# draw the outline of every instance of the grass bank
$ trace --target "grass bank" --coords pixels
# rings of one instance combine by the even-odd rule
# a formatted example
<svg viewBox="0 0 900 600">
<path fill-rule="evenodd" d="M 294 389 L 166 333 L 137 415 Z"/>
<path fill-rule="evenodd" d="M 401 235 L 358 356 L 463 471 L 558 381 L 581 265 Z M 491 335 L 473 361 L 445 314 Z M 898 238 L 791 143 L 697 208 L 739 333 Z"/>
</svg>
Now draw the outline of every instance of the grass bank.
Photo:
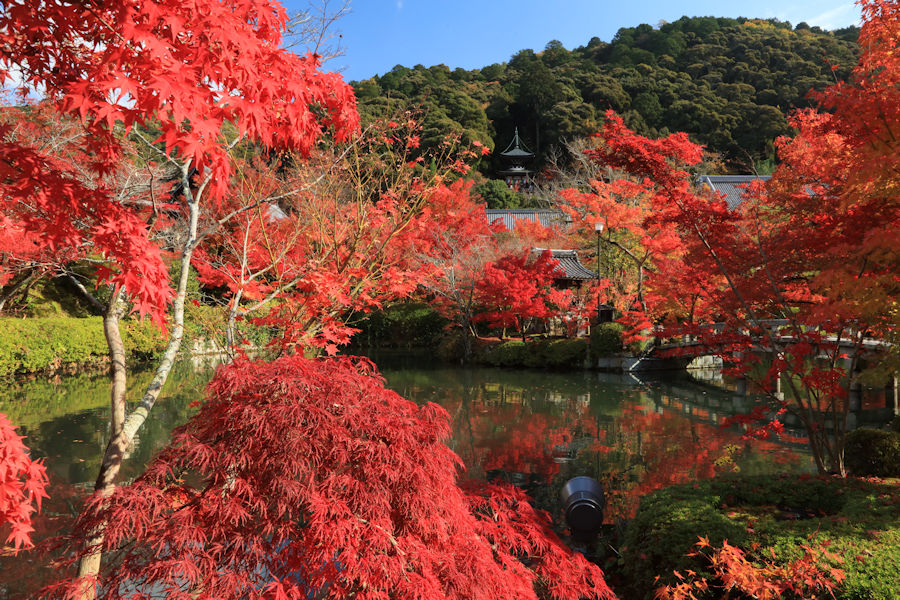
<svg viewBox="0 0 900 600">
<path fill-rule="evenodd" d="M 707 537 L 712 548 L 721 547 L 724 541 L 743 550 L 752 563 L 761 567 L 766 561 L 784 565 L 803 556 L 804 546 L 817 547 L 823 543 L 838 559 L 826 561 L 825 567 L 841 569 L 846 577 L 833 593 L 837 600 L 896 600 L 900 593 L 900 480 L 816 477 L 784 475 L 772 477 L 724 477 L 660 490 L 645 496 L 635 517 L 628 525 L 616 564 L 606 568 L 616 573 L 619 583 L 616 590 L 620 597 L 635 600 L 651 600 L 658 585 L 678 583 L 691 572 L 711 578 L 711 583 L 724 584 L 713 576 L 709 558 L 695 552 L 699 536 Z M 720 597 L 711 593 L 703 598 Z"/>
</svg>

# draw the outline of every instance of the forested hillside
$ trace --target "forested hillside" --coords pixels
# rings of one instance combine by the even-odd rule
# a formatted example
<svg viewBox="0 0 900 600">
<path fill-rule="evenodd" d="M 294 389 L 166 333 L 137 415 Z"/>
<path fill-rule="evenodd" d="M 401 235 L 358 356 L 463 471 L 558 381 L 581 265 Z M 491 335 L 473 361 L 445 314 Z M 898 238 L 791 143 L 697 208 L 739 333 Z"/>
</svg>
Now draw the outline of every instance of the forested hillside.
<svg viewBox="0 0 900 600">
<path fill-rule="evenodd" d="M 796 26 L 775 20 L 685 17 L 674 22 L 620 29 L 609 44 L 594 37 L 584 46 L 567 51 L 559 41 L 550 41 L 542 51 L 521 50 L 507 62 L 473 70 L 451 69 L 443 65 L 406 67 L 398 65 L 388 73 L 354 84 L 364 118 L 411 105 L 421 105 L 426 113 L 423 145 L 437 144 L 448 131 L 455 130 L 472 140 L 489 141 L 503 151 L 516 125 L 528 145 L 544 160 L 552 147 L 563 141 L 596 132 L 606 110 L 612 109 L 623 115 L 628 126 L 650 137 L 685 130 L 734 170 L 771 167 L 773 155 L 772 139 L 789 131 L 785 116 L 792 108 L 810 106 L 807 94 L 845 77 L 856 60 L 858 28 L 853 27 L 830 32 L 801 23 Z M 486 163 L 481 166 L 486 172 L 497 166 Z"/>
</svg>

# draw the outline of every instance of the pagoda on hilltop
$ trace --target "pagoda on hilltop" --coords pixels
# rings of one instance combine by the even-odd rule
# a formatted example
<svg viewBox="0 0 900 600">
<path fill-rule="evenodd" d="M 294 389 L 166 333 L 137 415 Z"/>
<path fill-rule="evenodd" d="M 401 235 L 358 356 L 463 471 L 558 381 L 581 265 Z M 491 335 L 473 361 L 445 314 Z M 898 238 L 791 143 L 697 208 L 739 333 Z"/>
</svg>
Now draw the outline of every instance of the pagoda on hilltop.
<svg viewBox="0 0 900 600">
<path fill-rule="evenodd" d="M 498 173 L 503 176 L 508 187 L 520 192 L 529 193 L 534 190 L 534 185 L 530 177 L 531 171 L 527 169 L 527 165 L 534 159 L 534 153 L 527 149 L 520 139 L 517 126 L 512 141 L 500 155 L 505 168 Z"/>
</svg>

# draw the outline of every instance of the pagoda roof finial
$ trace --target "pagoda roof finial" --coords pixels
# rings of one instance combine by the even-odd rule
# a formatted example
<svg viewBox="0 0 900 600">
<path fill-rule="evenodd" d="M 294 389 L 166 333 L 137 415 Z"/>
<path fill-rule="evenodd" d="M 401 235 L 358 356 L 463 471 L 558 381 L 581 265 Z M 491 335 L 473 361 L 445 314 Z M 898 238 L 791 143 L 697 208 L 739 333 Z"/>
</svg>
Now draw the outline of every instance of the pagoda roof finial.
<svg viewBox="0 0 900 600">
<path fill-rule="evenodd" d="M 521 141 L 518 132 L 518 128 L 516 125 L 514 132 L 514 137 L 504 152 L 499 155 L 514 158 L 531 158 L 535 156 Z"/>
</svg>

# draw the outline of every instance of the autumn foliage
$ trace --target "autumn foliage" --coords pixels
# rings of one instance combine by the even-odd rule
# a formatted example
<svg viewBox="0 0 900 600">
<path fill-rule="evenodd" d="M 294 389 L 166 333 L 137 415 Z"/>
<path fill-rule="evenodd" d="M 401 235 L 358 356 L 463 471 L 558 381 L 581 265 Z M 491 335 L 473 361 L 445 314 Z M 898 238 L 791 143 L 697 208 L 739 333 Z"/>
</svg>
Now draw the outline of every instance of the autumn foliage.
<svg viewBox="0 0 900 600">
<path fill-rule="evenodd" d="M 724 541 L 721 548 L 713 548 L 705 537 L 700 537 L 692 556 L 702 556 L 708 561 L 712 576 L 707 578 L 691 570 L 673 573 L 681 582 L 657 588 L 655 598 L 659 600 L 697 600 L 710 597 L 744 597 L 762 600 L 775 600 L 783 598 L 811 599 L 818 598 L 834 598 L 834 592 L 845 578 L 843 571 L 831 565 L 842 562 L 841 558 L 829 551 L 827 541 L 816 546 L 802 544 L 803 556 L 777 565 L 774 548 L 768 548 L 770 556 L 754 556 Z M 755 555 L 763 554 L 756 547 Z"/>
<path fill-rule="evenodd" d="M 31 519 L 36 510 L 40 510 L 42 500 L 48 496 L 45 490 L 48 482 L 45 468 L 41 461 L 34 461 L 29 457 L 27 449 L 13 426 L 4 414 L 0 413 L 0 531 L 7 529 L 6 543 L 12 544 L 15 550 L 32 545 L 30 534 L 33 530 Z"/>
<path fill-rule="evenodd" d="M 133 485 L 118 488 L 107 501 L 91 500 L 69 542 L 77 549 L 98 521 L 108 522 L 103 549 L 110 559 L 98 579 L 105 598 L 131 597 L 136 590 L 163 592 L 174 598 L 305 598 L 311 591 L 329 598 L 536 598 L 539 588 L 560 599 L 613 598 L 599 569 L 563 546 L 552 533 L 546 515 L 534 510 L 520 491 L 506 486 L 480 485 L 465 490 L 456 485 L 462 462 L 443 442 L 451 430 L 447 413 L 437 405 L 418 406 L 385 389 L 370 363 L 346 358 L 318 360 L 287 356 L 266 365 L 241 361 L 221 369 L 209 387 L 209 399 Z M 64 595 L 76 582 L 55 587 L 55 594 Z"/>
<path fill-rule="evenodd" d="M 437 273 L 435 257 L 445 251 L 437 232 L 471 230 L 474 224 L 486 226 L 469 195 L 469 185 L 461 181 L 450 182 L 477 152 L 450 135 L 440 147 L 421 151 L 416 142 L 422 127 L 414 114 L 406 113 L 400 118 L 375 122 L 347 143 L 315 151 L 306 161 L 294 154 L 266 160 L 258 157 L 244 163 L 225 199 L 211 210 L 211 234 L 198 252 L 197 270 L 204 285 L 223 289 L 231 319 L 253 318 L 256 325 L 278 328 L 280 347 L 304 346 L 322 348 L 331 355 L 348 342 L 355 330 L 349 322 L 387 302 L 406 297 Z"/>
<path fill-rule="evenodd" d="M 783 162 L 768 185 L 748 186 L 743 203 L 731 209 L 722 198 L 696 185 L 693 169 L 702 158 L 702 149 L 681 133 L 654 140 L 630 132 L 620 117 L 610 113 L 590 157 L 616 172 L 618 179 L 595 183 L 589 194 L 570 190 L 562 195 L 566 210 L 575 218 L 588 223 L 603 216 L 610 229 L 628 232 L 607 242 L 632 257 L 640 269 L 631 309 L 622 318 L 632 326 L 628 334 L 670 341 L 688 340 L 697 346 L 671 349 L 669 355 L 717 354 L 726 362 L 730 374 L 756 379 L 771 400 L 742 422 L 763 421 L 754 431 L 762 437 L 781 430 L 780 415 L 790 413 L 804 425 L 818 470 L 844 473 L 843 447 L 849 391 L 875 343 L 896 337 L 895 298 L 899 288 L 896 232 L 900 226 L 895 174 L 883 168 L 896 158 L 896 109 L 880 110 L 885 99 L 895 97 L 897 3 L 864 1 L 863 56 L 849 83 L 831 87 L 818 97 L 834 113 L 799 112 L 792 117 L 799 135 L 776 141 Z M 786 390 L 775 391 L 781 381 Z"/>
<path fill-rule="evenodd" d="M 548 318 L 570 303 L 570 293 L 553 288 L 552 283 L 558 263 L 547 249 L 540 252 L 524 252 L 502 256 L 494 262 L 487 264 L 475 285 L 475 290 L 483 311 L 475 319 L 487 322 L 493 328 L 513 328 L 517 331 L 524 331 L 526 322 L 530 319 Z"/>
<path fill-rule="evenodd" d="M 279 47 L 287 16 L 279 4 L 265 1 L 206 3 L 202 9 L 180 2 L 112 2 L 94 5 L 41 3 L 25 0 L 6 3 L 0 15 L 0 78 L 41 91 L 58 114 L 75 118 L 84 126 L 84 134 L 73 139 L 85 160 L 77 165 L 62 164 L 41 140 L 16 140 L 9 124 L 3 125 L 4 142 L 0 145 L 1 209 L 12 212 L 51 249 L 92 243 L 94 252 L 110 260 L 100 271 L 100 280 L 125 288 L 138 310 L 161 323 L 172 294 L 158 247 L 150 242 L 143 218 L 119 203 L 104 176 L 118 169 L 126 157 L 127 134 L 140 128 L 157 132 L 156 140 L 168 156 L 177 156 L 195 168 L 212 174 L 208 193 L 219 199 L 225 194 L 232 169 L 226 130 L 234 123 L 238 136 L 306 153 L 327 128 L 342 140 L 358 128 L 353 91 L 335 74 L 321 72 L 316 56 L 297 57 Z"/>
</svg>

